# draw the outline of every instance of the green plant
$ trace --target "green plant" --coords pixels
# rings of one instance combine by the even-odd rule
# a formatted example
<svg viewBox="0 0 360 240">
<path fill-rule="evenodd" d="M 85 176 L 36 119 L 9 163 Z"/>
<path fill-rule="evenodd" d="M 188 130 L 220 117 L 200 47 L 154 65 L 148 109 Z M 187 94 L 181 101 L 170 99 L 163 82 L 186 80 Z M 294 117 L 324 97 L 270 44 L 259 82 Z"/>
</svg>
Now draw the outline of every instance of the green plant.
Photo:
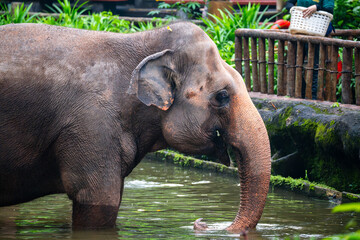
<svg viewBox="0 0 360 240">
<path fill-rule="evenodd" d="M 164 2 L 160 2 L 158 6 L 158 9 L 176 9 L 178 13 L 179 12 L 183 12 L 189 20 L 190 19 L 195 19 L 199 17 L 200 17 L 200 13 L 196 10 L 200 8 L 200 3 L 196 2 L 188 2 L 178 1 L 180 2 L 176 2 L 173 4 L 169 4 Z M 178 16 L 174 15 L 166 15 L 165 18 L 168 19 L 173 20 L 179 18 Z M 160 13 L 160 10 L 155 10 L 150 12 L 147 14 L 153 16 Z"/>
<path fill-rule="evenodd" d="M 78 5 L 79 0 L 77 0 L 71 7 L 71 4 L 69 0 L 58 0 L 60 7 L 55 4 L 52 5 L 52 7 L 50 6 L 47 7 L 55 13 L 58 13 L 59 15 L 58 21 L 59 25 L 77 28 L 84 28 L 84 19 L 80 16 L 86 11 L 90 9 L 88 7 L 82 8 L 89 2 L 83 2 L 82 4 Z"/>
<path fill-rule="evenodd" d="M 84 27 L 89 30 L 103 31 L 118 32 L 128 32 L 130 27 L 130 22 L 122 19 L 119 19 L 118 16 L 113 16 L 112 12 L 108 12 L 104 11 L 105 12 L 97 13 L 93 13 L 93 14 L 89 16 L 84 18 L 84 22 L 85 26 Z"/>
<path fill-rule="evenodd" d="M 130 27 L 130 32 L 137 32 L 149 30 L 156 28 L 158 28 L 168 23 L 169 23 L 170 20 L 164 21 L 157 18 L 153 18 L 152 21 L 146 22 L 139 22 L 137 26 L 133 23 L 132 24 L 131 29 Z"/>
<path fill-rule="evenodd" d="M 338 108 L 339 106 L 339 104 L 340 103 L 336 102 L 332 104 L 331 107 L 332 108 Z"/>
<path fill-rule="evenodd" d="M 49 17 L 45 17 L 37 19 L 37 23 L 39 23 L 51 25 L 58 25 L 57 19 L 56 18 L 52 16 L 47 16 Z"/>
<path fill-rule="evenodd" d="M 254 29 L 258 28 L 263 29 L 269 28 L 271 25 L 268 24 L 271 20 L 277 16 L 277 15 L 274 16 L 261 22 L 265 12 L 267 11 L 268 7 L 265 8 L 263 12 L 260 13 L 260 4 L 253 4 L 253 6 L 250 2 L 247 6 L 242 7 L 238 4 L 239 10 L 239 14 L 233 9 L 230 11 L 226 9 L 223 11 L 219 9 L 220 16 L 216 16 L 209 14 L 211 18 L 201 18 L 205 26 L 204 29 L 205 31 L 215 43 L 219 50 L 221 56 L 226 62 L 232 66 L 234 66 L 234 48 L 235 30 L 239 28 L 250 28 Z"/>
<path fill-rule="evenodd" d="M 13 10 L 10 6 L 9 9 L 6 4 L 0 4 L 0 9 L 5 12 L 5 13 L 0 16 L 0 24 L 2 25 L 12 23 L 27 23 L 34 22 L 36 17 L 38 16 L 38 14 L 34 14 L 30 16 L 29 12 L 32 6 L 32 2 L 29 6 L 26 7 L 23 2 L 21 5 L 17 5 Z"/>
<path fill-rule="evenodd" d="M 354 203 L 350 203 L 342 204 L 337 206 L 332 209 L 332 213 L 352 212 L 359 213 L 360 211 L 360 203 L 358 202 Z M 345 234 L 333 236 L 323 239 L 326 240 L 360 240 L 360 230 L 355 231 L 357 232 L 353 232 Z M 354 217 L 353 219 L 348 222 L 346 226 L 347 229 L 356 227 L 358 225 Z"/>
<path fill-rule="evenodd" d="M 346 29 L 359 29 L 360 27 L 360 1 L 358 0 L 336 0 L 335 2 L 333 23 L 335 27 L 335 28 Z"/>
</svg>

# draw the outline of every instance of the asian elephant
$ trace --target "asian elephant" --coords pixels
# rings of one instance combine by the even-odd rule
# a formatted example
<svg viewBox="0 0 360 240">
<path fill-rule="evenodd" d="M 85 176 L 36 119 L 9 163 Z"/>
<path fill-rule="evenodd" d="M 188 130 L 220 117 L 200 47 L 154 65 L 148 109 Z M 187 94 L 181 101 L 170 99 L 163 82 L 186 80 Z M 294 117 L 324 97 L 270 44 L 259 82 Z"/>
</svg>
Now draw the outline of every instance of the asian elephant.
<svg viewBox="0 0 360 240">
<path fill-rule="evenodd" d="M 222 60 L 214 43 L 199 26 L 181 21 L 159 29 L 131 34 L 99 32 L 36 24 L 16 24 L 0 26 L 0 206 L 22 203 L 48 194 L 66 193 L 73 203 L 72 224 L 74 228 L 93 228 L 114 227 L 123 192 L 124 179 L 148 152 L 170 147 L 185 153 L 196 154 L 215 154 L 222 163 L 229 165 L 228 148 L 232 148 L 238 165 L 241 185 L 240 207 L 234 221 L 227 229 L 234 232 L 255 227 L 261 216 L 268 191 L 270 175 L 270 150 L 267 132 L 263 122 L 248 94 L 240 74 Z"/>
</svg>

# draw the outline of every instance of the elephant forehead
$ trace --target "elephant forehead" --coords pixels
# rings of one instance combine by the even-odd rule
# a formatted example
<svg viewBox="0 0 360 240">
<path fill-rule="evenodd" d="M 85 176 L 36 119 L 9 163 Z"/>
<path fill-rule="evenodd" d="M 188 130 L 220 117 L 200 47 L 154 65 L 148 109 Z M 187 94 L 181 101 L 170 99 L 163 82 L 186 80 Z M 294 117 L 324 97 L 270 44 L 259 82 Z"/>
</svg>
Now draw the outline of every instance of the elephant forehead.
<svg viewBox="0 0 360 240">
<path fill-rule="evenodd" d="M 206 66 L 209 70 L 211 72 L 215 72 L 219 71 L 221 67 L 220 56 L 217 49 L 212 46 L 210 46 L 205 53 L 205 62 Z"/>
<path fill-rule="evenodd" d="M 214 62 L 218 64 L 221 59 L 220 55 L 214 42 L 209 39 L 208 40 L 198 41 L 194 41 L 187 44 L 185 48 L 182 49 L 186 54 L 188 58 L 192 59 L 193 61 L 197 63 L 201 63 L 205 65 L 214 71 L 217 65 L 214 65 Z"/>
</svg>

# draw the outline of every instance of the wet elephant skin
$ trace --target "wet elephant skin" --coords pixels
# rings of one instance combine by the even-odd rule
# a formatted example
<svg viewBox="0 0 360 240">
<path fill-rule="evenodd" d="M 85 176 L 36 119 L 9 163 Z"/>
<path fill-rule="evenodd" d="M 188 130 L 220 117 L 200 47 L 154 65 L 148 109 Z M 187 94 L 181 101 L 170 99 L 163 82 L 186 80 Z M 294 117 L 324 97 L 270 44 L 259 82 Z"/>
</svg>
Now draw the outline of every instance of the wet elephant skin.
<svg viewBox="0 0 360 240">
<path fill-rule="evenodd" d="M 123 34 L 89 31 L 37 24 L 0 25 L 0 206 L 22 203 L 48 194 L 66 193 L 73 202 L 73 228 L 101 228 L 114 226 L 121 201 L 124 179 L 142 159 L 146 153 L 169 147 L 191 154 L 214 154 L 225 166 L 230 164 L 227 148 L 232 148 L 239 168 L 241 195 L 239 211 L 228 231 L 239 231 L 255 227 L 262 214 L 269 185 L 270 171 L 270 149 L 266 130 L 260 116 L 250 100 L 241 76 L 221 59 L 215 45 L 200 28 L 190 23 L 176 23 L 164 28 L 133 34 Z"/>
</svg>

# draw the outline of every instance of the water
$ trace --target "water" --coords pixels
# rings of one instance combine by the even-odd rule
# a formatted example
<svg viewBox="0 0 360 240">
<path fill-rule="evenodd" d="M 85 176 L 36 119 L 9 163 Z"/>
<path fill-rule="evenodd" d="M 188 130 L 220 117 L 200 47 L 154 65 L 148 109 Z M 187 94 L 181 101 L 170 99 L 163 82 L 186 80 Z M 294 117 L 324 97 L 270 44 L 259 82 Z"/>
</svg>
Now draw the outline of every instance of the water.
<svg viewBox="0 0 360 240">
<path fill-rule="evenodd" d="M 237 212 L 239 201 L 239 189 L 238 180 L 207 172 L 185 169 L 169 164 L 144 160 L 126 180 L 123 201 L 117 219 L 117 229 L 113 230 L 93 231 L 80 231 L 72 232 L 71 227 L 71 203 L 64 194 L 46 196 L 27 203 L 9 207 L 0 208 L 0 239 L 162 239 L 239 239 L 239 235 L 227 233 L 223 229 L 229 225 Z M 274 189 L 270 191 L 264 212 L 257 229 L 249 232 L 249 239 L 283 239 L 287 237 L 299 236 L 301 239 L 320 238 L 330 235 L 344 232 L 344 226 L 351 218 L 350 214 L 331 214 L 331 208 L 335 205 L 327 201 L 314 199 L 288 192 Z M 204 232 L 196 233 L 192 228 L 194 220 L 201 217 L 205 219 L 211 230 Z"/>
</svg>

